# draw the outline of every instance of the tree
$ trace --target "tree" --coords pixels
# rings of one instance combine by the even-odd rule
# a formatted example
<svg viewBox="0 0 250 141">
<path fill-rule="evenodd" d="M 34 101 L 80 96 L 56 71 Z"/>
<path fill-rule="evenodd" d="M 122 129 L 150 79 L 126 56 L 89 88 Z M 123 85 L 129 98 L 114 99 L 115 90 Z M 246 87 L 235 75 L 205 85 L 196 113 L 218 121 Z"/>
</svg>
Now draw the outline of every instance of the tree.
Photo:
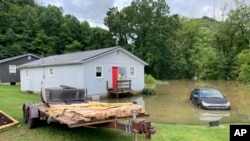
<svg viewBox="0 0 250 141">
<path fill-rule="evenodd" d="M 0 59 L 4 59 L 5 58 L 14 56 L 17 54 L 23 53 L 22 52 L 23 50 L 18 47 L 17 48 L 15 31 L 13 28 L 14 24 L 16 21 L 17 15 L 19 12 L 21 8 L 13 3 L 12 1 L 7 1 L 9 0 L 0 2 L 0 45 L 1 43 L 0 50 Z M 14 49 L 15 47 L 16 49 L 16 50 Z"/>
<path fill-rule="evenodd" d="M 221 68 L 220 72 L 222 72 L 222 76 L 224 76 L 224 79 L 236 79 L 238 75 L 237 63 L 236 60 L 237 60 L 236 56 L 242 52 L 244 50 L 249 48 L 250 46 L 250 37 L 249 39 L 250 31 L 249 27 L 250 23 L 250 16 L 249 18 L 250 10 L 250 6 L 246 5 L 243 0 L 235 0 L 236 5 L 236 9 L 230 11 L 226 20 L 226 21 L 218 25 L 216 37 L 216 48 L 219 53 L 221 62 Z"/>
<path fill-rule="evenodd" d="M 70 46 L 74 41 L 78 41 L 76 42 L 83 40 L 82 38 L 81 40 L 81 28 L 80 21 L 75 17 L 71 15 L 65 15 L 65 16 L 62 21 L 59 28 L 57 29 L 59 30 L 58 32 L 59 38 L 58 45 L 55 52 L 60 54 L 64 52 L 69 52 L 71 49 L 66 48 L 66 46 Z M 77 50 L 83 50 L 80 46 Z"/>
<path fill-rule="evenodd" d="M 149 63 L 150 67 L 146 67 L 146 73 L 149 73 L 153 75 L 158 79 L 171 78 L 174 72 L 170 67 L 172 63 L 171 61 L 173 57 L 173 40 L 180 25 L 179 17 L 177 15 L 169 16 L 169 7 L 164 0 L 159 0 L 155 1 L 151 0 L 133 0 L 130 6 L 124 8 L 120 11 L 115 7 L 110 9 L 107 13 L 107 17 L 105 19 L 105 23 L 109 28 L 109 30 L 114 36 L 117 40 L 117 44 L 122 46 L 128 50 L 135 54 L 144 60 Z"/>
<path fill-rule="evenodd" d="M 123 46 L 128 44 L 128 40 L 126 28 L 126 23 L 125 14 L 119 11 L 117 7 L 113 7 L 112 9 L 111 7 L 107 13 L 107 17 L 104 20 L 104 24 L 108 26 L 109 30 L 114 38 L 116 39 L 116 43 L 119 45 Z"/>
<path fill-rule="evenodd" d="M 240 65 L 239 72 L 239 74 L 238 79 L 240 80 L 249 82 L 250 80 L 250 63 L 249 65 L 250 59 L 250 50 L 248 49 L 249 50 L 245 50 L 240 53 L 237 57 L 238 64 Z"/>
<path fill-rule="evenodd" d="M 92 29 L 89 24 L 89 23 L 85 21 L 81 23 L 80 26 L 80 35 L 79 39 L 80 37 L 79 41 L 81 42 L 82 46 L 82 50 L 86 50 L 87 48 L 87 47 L 91 46 L 92 30 Z"/>
<path fill-rule="evenodd" d="M 15 43 L 19 45 L 26 53 L 33 53 L 31 48 L 33 48 L 31 43 L 33 40 L 33 39 L 41 28 L 40 24 L 37 18 L 39 13 L 37 9 L 28 5 L 26 6 L 24 6 L 17 15 L 16 20 L 13 24 L 13 30 L 15 33 L 15 39 L 16 39 Z"/>
<path fill-rule="evenodd" d="M 48 36 L 57 36 L 59 32 L 59 28 L 63 20 L 63 17 L 62 8 L 57 8 L 59 7 L 49 5 L 47 8 L 42 7 L 39 9 L 39 13 L 38 18 L 40 25 L 41 23 L 41 28 L 45 31 Z"/>
<path fill-rule="evenodd" d="M 51 37 L 47 36 L 44 30 L 40 30 L 37 34 L 33 41 L 31 43 L 32 45 L 30 49 L 31 49 L 31 52 L 35 53 L 35 54 L 47 56 L 55 54 L 54 51 L 56 41 L 56 37 Z"/>
<path fill-rule="evenodd" d="M 115 42 L 112 35 L 111 36 L 110 32 L 104 29 L 97 27 L 93 28 L 91 28 L 91 37 L 90 44 L 87 48 L 86 46 L 86 50 L 100 49 L 101 48 L 110 47 L 115 45 Z"/>
<path fill-rule="evenodd" d="M 80 51 L 81 51 L 81 48 L 82 46 L 80 42 L 76 40 L 72 40 L 74 41 L 70 44 L 65 46 L 67 47 L 66 48 L 64 52 L 67 53 L 75 52 Z"/>
</svg>

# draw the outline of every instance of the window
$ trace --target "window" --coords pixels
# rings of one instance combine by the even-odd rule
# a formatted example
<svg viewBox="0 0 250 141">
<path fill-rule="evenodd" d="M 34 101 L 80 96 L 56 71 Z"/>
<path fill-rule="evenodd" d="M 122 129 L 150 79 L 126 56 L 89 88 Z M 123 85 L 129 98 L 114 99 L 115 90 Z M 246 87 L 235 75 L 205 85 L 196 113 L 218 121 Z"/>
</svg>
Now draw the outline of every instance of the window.
<svg viewBox="0 0 250 141">
<path fill-rule="evenodd" d="M 130 77 L 135 77 L 135 68 L 134 67 L 130 67 Z"/>
<path fill-rule="evenodd" d="M 29 77 L 29 70 L 26 69 L 25 72 L 25 78 L 28 79 Z"/>
<path fill-rule="evenodd" d="M 16 73 L 16 65 L 9 65 L 9 73 Z"/>
<path fill-rule="evenodd" d="M 54 76 L 54 72 L 53 68 L 49 68 L 49 76 Z"/>
<path fill-rule="evenodd" d="M 102 67 L 101 66 L 97 66 L 96 69 L 96 76 L 97 78 L 101 78 L 102 76 Z"/>
</svg>

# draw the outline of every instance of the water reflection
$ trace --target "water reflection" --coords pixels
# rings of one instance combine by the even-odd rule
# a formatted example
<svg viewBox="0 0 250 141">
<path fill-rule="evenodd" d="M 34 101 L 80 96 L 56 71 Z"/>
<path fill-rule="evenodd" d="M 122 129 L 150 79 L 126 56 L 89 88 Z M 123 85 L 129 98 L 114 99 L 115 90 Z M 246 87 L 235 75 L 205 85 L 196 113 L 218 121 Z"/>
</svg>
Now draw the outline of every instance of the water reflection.
<svg viewBox="0 0 250 141">
<path fill-rule="evenodd" d="M 201 110 L 196 114 L 194 115 L 197 116 L 199 120 L 204 121 L 216 121 L 220 120 L 225 117 L 230 117 L 230 112 L 228 111 L 205 111 Z"/>
<path fill-rule="evenodd" d="M 103 99 L 100 101 L 107 102 L 131 102 L 136 101 L 140 105 L 145 106 L 147 112 L 150 113 L 150 120 L 154 122 L 162 123 L 185 124 L 208 124 L 209 121 L 213 121 L 218 120 L 222 123 L 235 123 L 250 122 L 250 109 L 249 111 L 250 103 L 250 95 L 248 94 L 250 90 L 250 85 L 236 81 L 205 81 L 183 80 L 174 80 L 172 81 L 168 81 L 168 83 L 164 83 L 161 85 L 156 85 L 155 89 L 158 95 L 150 96 L 142 96 L 117 99 L 116 98 L 110 99 Z M 202 110 L 190 103 L 188 99 L 191 90 L 196 87 L 213 87 L 219 89 L 227 98 L 231 103 L 232 110 L 228 111 L 224 111 L 218 110 L 213 111 L 207 110 Z"/>
</svg>

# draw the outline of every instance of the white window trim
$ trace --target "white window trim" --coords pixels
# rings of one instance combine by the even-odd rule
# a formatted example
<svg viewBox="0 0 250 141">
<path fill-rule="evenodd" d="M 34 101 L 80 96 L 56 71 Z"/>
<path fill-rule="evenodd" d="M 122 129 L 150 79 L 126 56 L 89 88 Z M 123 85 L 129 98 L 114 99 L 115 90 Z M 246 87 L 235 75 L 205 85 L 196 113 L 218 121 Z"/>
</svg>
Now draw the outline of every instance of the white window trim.
<svg viewBox="0 0 250 141">
<path fill-rule="evenodd" d="M 25 71 L 25 79 L 29 79 L 29 70 L 27 68 Z"/>
<path fill-rule="evenodd" d="M 49 77 L 53 77 L 54 75 L 54 68 L 49 68 Z M 52 69 L 52 74 L 51 72 Z"/>
<path fill-rule="evenodd" d="M 103 78 L 103 66 L 99 65 L 95 67 L 95 77 L 97 78 Z M 97 74 L 97 67 L 101 67 L 101 76 L 99 77 L 97 77 L 96 72 Z"/>
<path fill-rule="evenodd" d="M 16 66 L 16 65 L 9 65 L 9 73 L 16 73 L 16 69 L 17 71 Z"/>
<path fill-rule="evenodd" d="M 131 77 L 135 77 L 135 67 L 131 66 L 129 69 L 129 76 Z M 132 67 L 134 71 L 134 75 L 131 75 L 131 69 Z"/>
</svg>

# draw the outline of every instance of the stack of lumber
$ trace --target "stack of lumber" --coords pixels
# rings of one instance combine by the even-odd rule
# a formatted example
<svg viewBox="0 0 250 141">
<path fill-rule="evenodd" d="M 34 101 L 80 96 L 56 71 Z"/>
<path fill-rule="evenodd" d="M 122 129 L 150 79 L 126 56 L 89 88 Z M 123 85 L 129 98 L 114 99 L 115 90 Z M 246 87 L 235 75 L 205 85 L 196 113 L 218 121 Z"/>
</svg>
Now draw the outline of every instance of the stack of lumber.
<svg viewBox="0 0 250 141">
<path fill-rule="evenodd" d="M 132 116 L 132 110 L 136 109 L 137 111 L 137 115 L 144 115 L 145 111 L 144 107 L 136 105 L 134 105 L 131 103 L 106 103 L 94 102 L 91 102 L 87 103 L 76 104 L 66 105 L 50 105 L 49 109 L 48 110 L 50 116 L 55 119 L 61 122 L 62 123 L 67 124 L 80 123 L 78 122 L 85 123 L 89 122 L 98 121 L 112 119 L 116 119 L 130 117 Z"/>
</svg>

